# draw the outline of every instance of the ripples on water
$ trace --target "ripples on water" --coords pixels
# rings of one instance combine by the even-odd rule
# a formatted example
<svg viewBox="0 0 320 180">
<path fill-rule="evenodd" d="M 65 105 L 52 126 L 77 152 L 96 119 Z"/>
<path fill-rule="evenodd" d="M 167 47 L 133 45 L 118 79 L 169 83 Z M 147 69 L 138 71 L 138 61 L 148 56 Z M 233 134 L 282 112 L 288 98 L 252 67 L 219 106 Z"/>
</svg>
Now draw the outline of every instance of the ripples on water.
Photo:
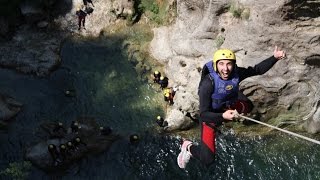
<svg viewBox="0 0 320 180">
<path fill-rule="evenodd" d="M 162 135 L 154 132 L 155 123 L 153 118 L 162 113 L 163 99 L 161 93 L 157 92 L 147 84 L 137 80 L 137 74 L 121 50 L 121 41 L 116 40 L 112 43 L 79 41 L 68 41 L 63 45 L 61 53 L 62 57 L 62 66 L 47 78 L 40 78 L 19 74 L 9 70 L 0 69 L 0 83 L 1 91 L 11 95 L 25 105 L 23 110 L 9 127 L 8 132 L 0 133 L 0 169 L 2 170 L 8 166 L 9 162 L 22 162 L 25 148 L 38 140 L 36 130 L 41 122 L 49 121 L 61 121 L 67 125 L 79 115 L 95 117 L 100 124 L 111 126 L 115 132 L 118 132 L 125 138 L 114 143 L 110 150 L 101 154 L 88 156 L 74 165 L 65 173 L 58 175 L 48 174 L 36 168 L 32 168 L 28 179 L 181 179 L 244 179 L 260 180 L 279 179 L 320 179 L 319 147 L 299 139 L 290 138 L 286 135 L 280 134 L 267 138 L 236 138 L 231 131 L 218 135 L 217 142 L 217 161 L 212 167 L 204 168 L 198 161 L 192 160 L 185 170 L 178 169 L 176 158 L 179 152 L 179 144 L 180 138 L 175 135 Z M 141 140 L 135 144 L 129 143 L 128 136 L 132 133 L 139 133 Z M 76 90 L 76 98 L 65 97 L 64 92 L 67 88 Z"/>
</svg>

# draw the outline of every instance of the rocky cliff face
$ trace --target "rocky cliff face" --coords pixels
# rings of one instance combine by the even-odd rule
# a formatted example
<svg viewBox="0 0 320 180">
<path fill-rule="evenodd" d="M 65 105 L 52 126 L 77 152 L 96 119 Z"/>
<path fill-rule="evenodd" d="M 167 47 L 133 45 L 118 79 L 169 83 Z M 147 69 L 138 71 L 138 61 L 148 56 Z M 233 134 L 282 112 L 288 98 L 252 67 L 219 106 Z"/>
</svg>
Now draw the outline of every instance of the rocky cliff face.
<svg viewBox="0 0 320 180">
<path fill-rule="evenodd" d="M 220 47 L 232 49 L 236 52 L 238 66 L 252 66 L 266 58 L 272 55 L 274 46 L 278 45 L 287 52 L 287 59 L 277 62 L 275 66 L 264 75 L 246 79 L 241 84 L 241 88 L 248 97 L 253 100 L 257 111 L 262 115 L 261 120 L 265 121 L 271 118 L 275 118 L 277 123 L 296 123 L 304 126 L 308 132 L 315 133 L 320 131 L 319 100 L 319 80 L 320 74 L 318 70 L 320 63 L 319 47 L 320 39 L 320 19 L 319 15 L 320 1 L 272 0 L 267 1 L 259 0 L 240 0 L 236 1 L 208 0 L 197 1 L 193 0 L 179 0 L 177 4 L 178 17 L 173 25 L 154 29 L 155 36 L 150 46 L 150 50 L 153 56 L 165 65 L 166 73 L 169 79 L 173 79 L 172 86 L 180 86 L 173 106 L 168 112 L 169 129 L 179 129 L 181 124 L 190 124 L 190 118 L 179 114 L 196 116 L 198 112 L 198 103 L 197 88 L 200 78 L 200 71 L 206 61 L 211 60 L 214 51 Z"/>
<path fill-rule="evenodd" d="M 94 5 L 88 4 L 95 9 L 92 14 L 86 16 L 86 30 L 78 30 L 78 19 L 75 11 L 79 8 L 84 9 L 83 0 L 73 0 L 53 1 L 49 0 L 44 4 L 36 4 L 31 1 L 21 3 L 19 7 L 21 15 L 19 20 L 15 20 L 21 24 L 15 24 L 16 28 L 14 33 L 8 30 L 9 23 L 0 16 L 0 38 L 5 37 L 8 39 L 0 43 L 0 65 L 7 68 L 15 69 L 20 72 L 34 74 L 38 76 L 47 76 L 60 65 L 60 61 L 59 52 L 61 44 L 65 37 L 70 36 L 85 36 L 98 37 L 105 27 L 115 24 L 118 18 L 129 16 L 133 13 L 133 5 L 134 1 L 127 0 L 119 1 L 103 1 L 101 0 L 93 1 Z M 12 38 L 8 37 L 13 34 Z"/>
<path fill-rule="evenodd" d="M 290 0 L 226 0 L 177 0 L 177 17 L 173 25 L 154 28 L 154 38 L 150 46 L 150 52 L 157 60 L 165 66 L 165 73 L 170 79 L 170 86 L 178 87 L 173 106 L 168 107 L 166 120 L 169 124 L 168 130 L 185 129 L 193 124 L 192 119 L 197 118 L 199 105 L 197 91 L 201 70 L 205 62 L 211 59 L 214 51 L 221 47 L 231 49 L 236 52 L 238 66 L 252 66 L 271 55 L 275 44 L 287 51 L 287 59 L 279 62 L 269 71 L 265 75 L 249 78 L 242 82 L 241 87 L 245 94 L 253 100 L 257 111 L 262 115 L 261 120 L 267 120 L 274 117 L 277 123 L 289 123 L 294 122 L 304 126 L 308 132 L 316 133 L 320 131 L 319 88 L 320 45 L 319 18 L 320 2 L 317 0 L 306 1 Z M 66 35 L 99 36 L 105 27 L 115 24 L 119 18 L 132 16 L 134 1 L 127 0 L 119 1 L 106 1 L 98 0 L 94 1 L 94 13 L 87 16 L 86 23 L 87 31 L 77 31 L 77 18 L 75 14 L 76 9 L 84 3 L 80 0 L 65 0 L 58 3 L 48 3 L 47 10 L 58 8 L 58 12 L 43 14 L 45 12 L 27 4 L 23 4 L 21 13 L 31 24 L 19 26 L 12 40 L 1 44 L 0 64 L 5 67 L 13 68 L 25 73 L 31 73 L 43 76 L 48 74 L 59 65 L 59 46 Z M 4 24 L 0 35 L 9 31 Z M 20 49 L 12 53 L 12 49 Z M 2 24 L 6 21 L 0 20 Z M 171 4 L 176 3 L 171 0 Z"/>
</svg>

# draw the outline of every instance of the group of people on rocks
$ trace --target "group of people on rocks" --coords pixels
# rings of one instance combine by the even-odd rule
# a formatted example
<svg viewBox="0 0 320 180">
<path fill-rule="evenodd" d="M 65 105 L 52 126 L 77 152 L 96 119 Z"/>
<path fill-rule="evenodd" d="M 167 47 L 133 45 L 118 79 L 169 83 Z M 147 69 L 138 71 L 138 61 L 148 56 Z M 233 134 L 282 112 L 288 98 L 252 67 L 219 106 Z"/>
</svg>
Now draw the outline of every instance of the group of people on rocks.
<svg viewBox="0 0 320 180">
<path fill-rule="evenodd" d="M 87 144 L 80 139 L 79 131 L 81 128 L 80 124 L 76 121 L 72 121 L 70 127 L 69 131 L 65 128 L 61 122 L 57 122 L 53 129 L 53 133 L 56 133 L 60 135 L 58 136 L 51 136 L 54 137 L 65 138 L 67 133 L 71 134 L 71 137 L 75 137 L 68 140 L 64 143 L 59 144 L 58 147 L 54 144 L 53 143 L 48 145 L 48 151 L 52 159 L 53 164 L 54 166 L 58 166 L 62 164 L 66 161 L 72 159 L 75 154 L 83 150 L 83 148 L 86 148 Z M 110 135 L 112 131 L 110 127 L 106 127 L 100 126 L 102 127 L 99 127 L 100 134 L 98 135 L 105 136 Z"/>
<path fill-rule="evenodd" d="M 86 16 L 91 14 L 92 13 L 94 9 L 92 7 L 94 7 L 94 5 L 92 1 L 93 0 L 83 0 L 83 5 L 81 5 L 81 6 L 77 8 L 76 14 L 78 18 L 78 30 L 82 29 L 81 28 L 81 24 L 84 30 L 85 28 L 86 30 L 85 26 L 85 22 Z M 92 6 L 91 8 L 90 3 Z"/>
<path fill-rule="evenodd" d="M 156 70 L 153 74 L 153 82 L 156 83 L 160 84 L 161 89 L 163 90 L 164 100 L 165 101 L 169 103 L 169 105 L 173 105 L 174 103 L 174 101 L 173 100 L 176 93 L 177 89 L 176 87 L 168 87 L 169 81 L 169 79 L 161 74 L 162 73 Z M 159 115 L 156 119 L 156 123 L 161 127 L 165 127 L 168 126 L 168 122 L 166 121 Z"/>
<path fill-rule="evenodd" d="M 57 166 L 70 159 L 75 153 L 79 152 L 80 149 L 85 147 L 88 145 L 80 139 L 80 137 L 76 137 L 70 140 L 65 143 L 59 144 L 59 146 L 57 148 L 55 144 L 49 144 L 48 147 L 48 151 L 53 161 L 52 161 L 54 166 Z"/>
<path fill-rule="evenodd" d="M 169 105 L 173 105 L 174 104 L 173 99 L 175 94 L 177 90 L 177 88 L 169 87 L 168 88 L 169 80 L 167 77 L 161 75 L 161 72 L 157 71 L 154 71 L 153 75 L 153 79 L 154 83 L 158 83 L 163 91 L 164 99 L 167 102 L 169 102 Z"/>
</svg>

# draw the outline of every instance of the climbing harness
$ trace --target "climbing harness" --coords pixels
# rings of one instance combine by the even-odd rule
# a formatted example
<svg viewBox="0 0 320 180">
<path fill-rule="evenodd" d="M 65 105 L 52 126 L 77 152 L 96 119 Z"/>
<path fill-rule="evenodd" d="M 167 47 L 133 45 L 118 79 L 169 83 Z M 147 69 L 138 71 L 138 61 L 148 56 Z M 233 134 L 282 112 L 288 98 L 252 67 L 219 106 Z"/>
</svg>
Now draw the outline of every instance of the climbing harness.
<svg viewBox="0 0 320 180">
<path fill-rule="evenodd" d="M 303 139 L 320 145 L 320 141 L 304 136 L 287 130 L 276 127 L 263 122 L 261 122 L 257 120 L 247 117 L 242 115 L 237 112 L 236 113 L 236 117 L 238 117 L 246 119 L 259 124 L 275 129 L 283 132 Z"/>
</svg>

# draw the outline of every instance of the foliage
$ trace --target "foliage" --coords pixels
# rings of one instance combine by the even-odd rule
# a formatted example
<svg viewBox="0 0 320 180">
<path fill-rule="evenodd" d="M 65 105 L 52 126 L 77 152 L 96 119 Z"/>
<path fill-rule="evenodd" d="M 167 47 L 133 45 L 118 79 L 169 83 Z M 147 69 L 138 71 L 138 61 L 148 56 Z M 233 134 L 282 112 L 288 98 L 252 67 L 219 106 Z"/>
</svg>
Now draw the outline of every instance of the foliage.
<svg viewBox="0 0 320 180">
<path fill-rule="evenodd" d="M 233 17 L 237 18 L 248 19 L 250 16 L 250 10 L 248 8 L 244 8 L 241 4 L 233 2 L 229 7 L 229 11 L 233 16 Z"/>
<path fill-rule="evenodd" d="M 141 12 L 140 13 L 145 15 L 150 21 L 151 22 L 156 25 L 163 25 L 167 22 L 171 15 L 171 14 L 167 12 L 171 11 L 175 11 L 176 7 L 174 7 L 168 8 L 168 1 L 166 0 L 161 0 L 157 1 L 151 0 L 139 0 L 135 2 L 138 3 L 137 10 L 138 8 L 137 12 Z"/>
<path fill-rule="evenodd" d="M 243 10 L 240 6 L 234 3 L 232 3 L 229 8 L 229 12 L 234 16 L 232 17 L 239 18 L 241 17 L 241 14 Z"/>
<path fill-rule="evenodd" d="M 247 20 L 248 20 L 250 16 L 250 9 L 246 8 L 242 11 L 241 18 Z"/>
<path fill-rule="evenodd" d="M 134 26 L 136 27 L 132 27 L 127 30 L 128 38 L 129 41 L 133 44 L 140 44 L 140 45 L 144 43 L 149 42 L 151 41 L 153 37 L 152 38 L 152 33 L 146 29 L 143 28 L 138 26 Z"/>
<path fill-rule="evenodd" d="M 4 174 L 3 175 L 9 176 L 16 180 L 20 180 L 24 179 L 28 176 L 29 172 L 28 171 L 30 170 L 31 166 L 31 162 L 27 161 L 23 161 L 25 162 L 18 162 L 10 163 L 8 168 L 5 168 L 7 169 L 1 171 L 0 174 L 0 175 Z"/>
<path fill-rule="evenodd" d="M 218 48 L 222 47 L 221 46 L 224 42 L 225 38 L 223 36 L 219 35 L 220 36 L 217 36 L 216 40 L 215 38 L 216 47 Z"/>
</svg>

